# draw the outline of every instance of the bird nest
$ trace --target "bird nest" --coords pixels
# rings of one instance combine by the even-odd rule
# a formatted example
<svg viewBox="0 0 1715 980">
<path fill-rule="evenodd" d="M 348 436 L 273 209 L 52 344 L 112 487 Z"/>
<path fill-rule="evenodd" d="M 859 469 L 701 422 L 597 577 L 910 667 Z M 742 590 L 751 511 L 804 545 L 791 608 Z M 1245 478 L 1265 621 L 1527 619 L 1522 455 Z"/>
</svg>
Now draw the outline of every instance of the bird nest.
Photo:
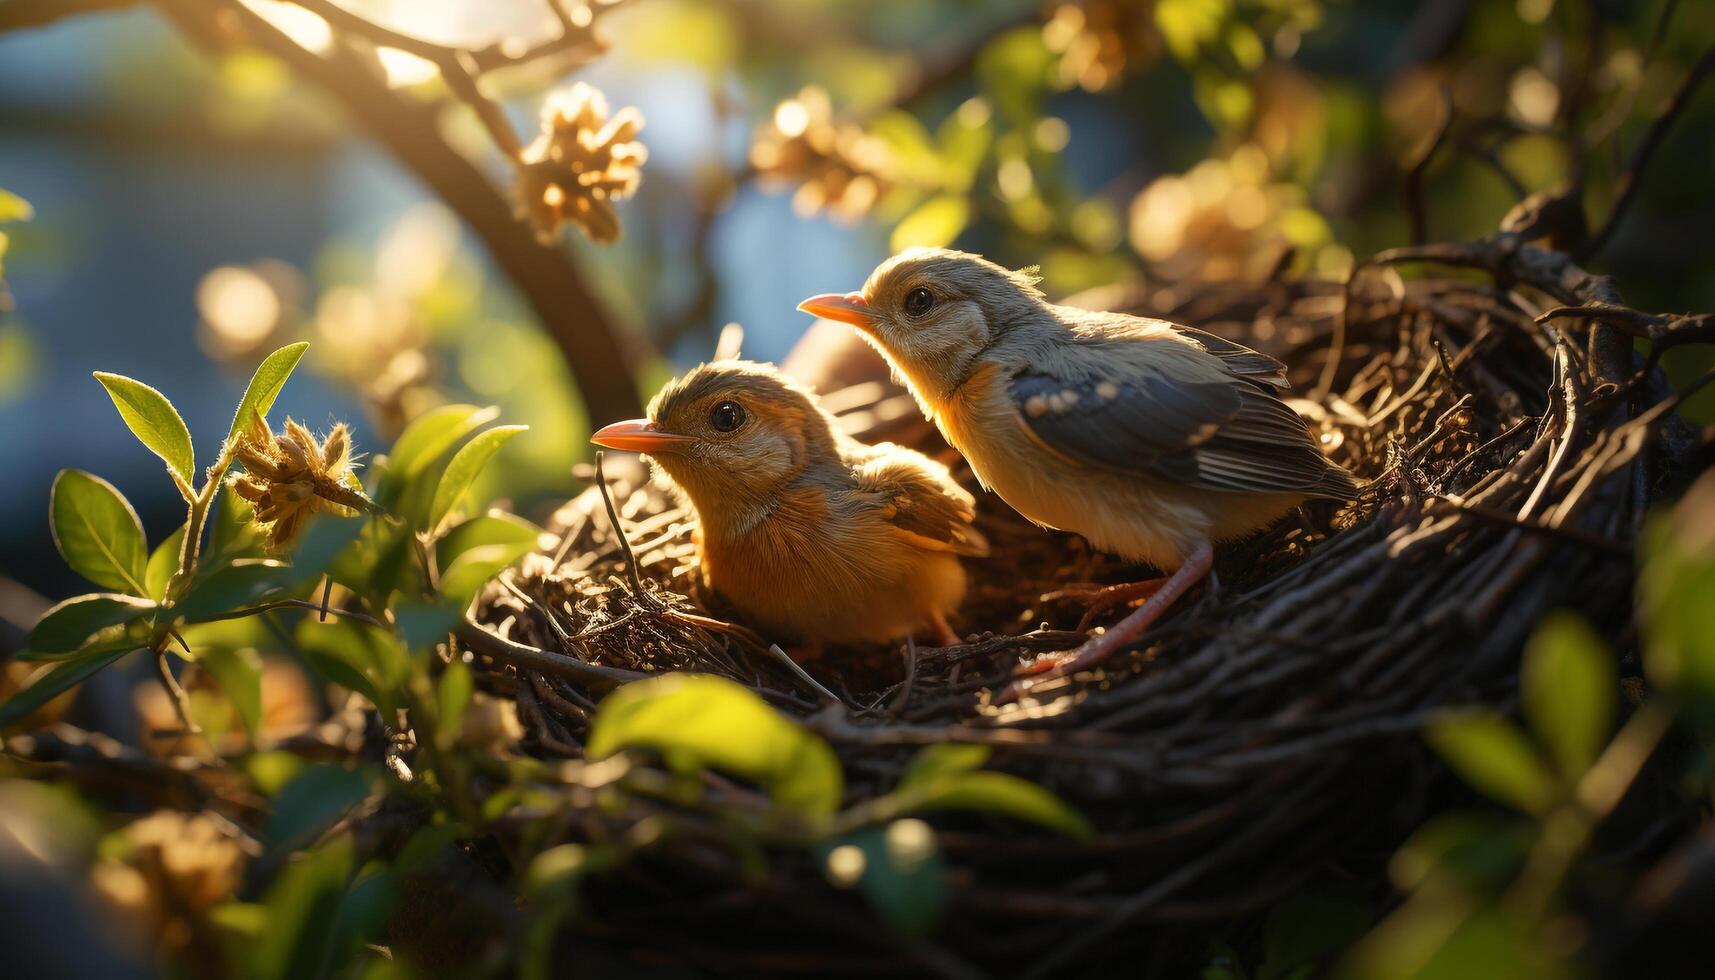
<svg viewBox="0 0 1715 980">
<path fill-rule="evenodd" d="M 911 752 L 928 743 L 973 743 L 992 747 L 991 765 L 1041 783 L 1083 811 L 1098 831 L 1082 843 L 975 816 L 936 818 L 952 886 L 935 946 L 900 939 L 864 914 L 859 899 L 828 884 L 809 855 L 780 853 L 758 867 L 689 834 L 599 883 L 574 927 L 608 945 L 743 972 L 960 972 L 967 963 L 1008 975 L 1041 976 L 1126 962 L 1154 941 L 1140 923 L 1227 921 L 1263 907 L 1330 866 L 1387 854 L 1425 815 L 1435 774 L 1417 735 L 1427 715 L 1446 703 L 1513 704 L 1522 641 L 1549 608 L 1574 605 L 1613 636 L 1628 625 L 1634 550 L 1643 513 L 1682 481 L 1691 444 L 1661 373 L 1633 351 L 1633 335 L 1671 341 L 1676 321 L 1624 309 L 1612 283 L 1507 233 L 1466 245 L 1395 250 L 1360 266 L 1349 280 L 1179 285 L 1114 292 L 1091 303 L 1196 325 L 1265 349 L 1289 365 L 1297 401 L 1329 455 L 1370 483 L 1352 505 L 1310 504 L 1262 534 L 1219 550 L 1214 581 L 1170 612 L 1134 651 L 1096 670 L 1037 688 L 1018 705 L 990 704 L 1022 657 L 1073 647 L 1126 610 L 1089 610 L 1094 587 L 1147 576 L 1067 535 L 1039 531 L 985 493 L 978 518 L 994 557 L 969 563 L 973 588 L 954 625 L 968 640 L 955 647 L 835 651 L 804 666 L 834 704 L 694 588 L 691 517 L 637 471 L 607 474 L 608 498 L 593 488 L 555 516 L 563 537 L 556 553 L 535 556 L 484 597 L 481 619 L 518 647 L 477 650 L 481 683 L 516 700 L 529 753 L 577 758 L 603 688 L 632 675 L 684 669 L 723 675 L 748 686 L 831 742 L 847 771 L 849 800 L 888 791 Z M 900 415 L 897 392 L 875 385 L 825 395 L 860 434 Z M 614 813 L 588 794 L 566 797 L 568 840 L 618 835 L 639 813 Z M 523 646 L 568 655 L 533 660 Z"/>
</svg>

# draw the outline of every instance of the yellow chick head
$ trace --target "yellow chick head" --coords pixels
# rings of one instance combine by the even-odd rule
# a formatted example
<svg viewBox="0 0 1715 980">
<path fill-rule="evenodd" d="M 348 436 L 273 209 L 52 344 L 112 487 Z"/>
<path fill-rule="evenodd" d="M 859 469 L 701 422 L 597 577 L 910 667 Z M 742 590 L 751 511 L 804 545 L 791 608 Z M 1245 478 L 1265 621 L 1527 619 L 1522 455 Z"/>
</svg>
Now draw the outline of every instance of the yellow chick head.
<svg viewBox="0 0 1715 980">
<path fill-rule="evenodd" d="M 734 360 L 704 364 L 665 386 L 651 402 L 647 418 L 616 423 L 599 430 L 590 438 L 600 446 L 645 453 L 703 509 L 728 501 L 737 504 L 766 496 L 803 469 L 806 460 L 835 452 L 836 440 L 826 415 L 812 402 L 810 394 L 767 365 Z"/>
<path fill-rule="evenodd" d="M 861 292 L 817 295 L 800 303 L 799 310 L 854 325 L 916 389 L 932 396 L 955 389 L 976 365 L 983 351 L 997 339 L 998 326 L 1048 315 L 1033 269 L 1012 271 L 974 254 L 938 248 L 912 248 L 885 261 L 872 273 Z"/>
</svg>

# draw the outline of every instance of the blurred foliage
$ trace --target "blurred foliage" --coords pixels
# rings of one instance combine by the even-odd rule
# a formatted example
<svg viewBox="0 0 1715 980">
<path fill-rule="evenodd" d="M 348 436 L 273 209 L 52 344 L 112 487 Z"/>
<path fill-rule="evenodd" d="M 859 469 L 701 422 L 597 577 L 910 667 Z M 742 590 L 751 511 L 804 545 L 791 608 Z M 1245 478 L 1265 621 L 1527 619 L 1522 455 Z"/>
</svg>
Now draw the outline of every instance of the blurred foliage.
<svg viewBox="0 0 1715 980">
<path fill-rule="evenodd" d="M 585 884 L 670 838 L 676 828 L 652 817 L 597 846 L 560 842 L 547 801 L 564 792 L 668 800 L 719 822 L 734 852 L 798 851 L 907 937 L 935 932 L 949 875 L 930 818 L 956 808 L 1082 837 L 1088 821 L 1040 786 L 993 769 L 980 746 L 925 747 L 889 793 L 848 806 L 840 763 L 823 739 L 736 686 L 709 677 L 665 676 L 618 689 L 593 712 L 589 759 L 560 770 L 520 753 L 514 704 L 475 688 L 469 662 L 444 654 L 472 596 L 541 543 L 540 528 L 487 503 L 562 491 L 588 428 L 558 350 L 468 245 L 450 212 L 431 202 L 405 209 L 375 245 L 330 241 L 306 268 L 234 255 L 197 288 L 198 339 L 210 357 L 256 374 L 207 471 L 168 396 L 131 378 L 98 376 L 125 424 L 156 455 L 186 507 L 184 526 L 151 542 L 121 490 L 90 472 L 61 473 L 48 517 L 63 560 L 99 590 L 54 605 L 0 681 L 0 729 L 33 730 L 62 718 L 78 685 L 141 649 L 173 667 L 174 683 L 135 686 L 145 756 L 208 763 L 259 818 L 246 827 L 211 809 L 134 814 L 0 765 L 0 825 L 44 861 L 78 875 L 151 951 L 233 976 L 408 975 L 411 966 L 382 956 L 383 924 L 417 869 L 504 821 L 523 821 L 536 848 L 509 866 L 529 924 L 512 967 L 550 973 L 556 926 L 579 911 Z M 709 131 L 642 166 L 641 118 L 588 88 L 543 98 L 565 66 L 528 63 L 492 77 L 437 119 L 447 142 L 490 168 L 545 233 L 569 221 L 611 249 L 565 241 L 615 310 L 664 344 L 712 338 L 722 280 L 709 241 L 748 183 L 788 191 L 801 217 L 832 216 L 882 247 L 955 244 L 1016 265 L 1037 264 L 1056 295 L 1122 281 L 1344 274 L 1355 258 L 1410 240 L 1485 236 L 1523 196 L 1576 183 L 1592 228 L 1617 196 L 1634 149 L 1715 37 L 1710 4 L 1495 0 L 1442 4 L 1340 0 L 878 0 L 634 0 L 603 14 L 611 79 L 692 78 Z M 1403 901 L 1343 959 L 1351 977 L 1564 976 L 1588 972 L 1593 924 L 1583 910 L 1594 837 L 1669 733 L 1696 744 L 1683 779 L 1707 800 L 1715 702 L 1715 486 L 1707 478 L 1676 512 L 1656 518 L 1639 588 L 1647 696 L 1618 701 L 1616 674 L 1633 674 L 1571 613 L 1541 624 L 1525 658 L 1519 719 L 1487 708 L 1449 712 L 1428 724 L 1430 746 L 1494 808 L 1446 813 L 1418 831 L 1388 867 Z M 1715 254 L 1704 248 L 1715 111 L 1706 93 L 1688 104 L 1613 241 L 1594 260 L 1640 309 L 1715 309 Z M 274 58 L 248 49 L 202 64 L 183 48 L 137 45 L 105 67 L 122 112 L 190 104 L 223 136 L 338 137 L 344 125 Z M 1382 914 L 1373 896 L 1320 885 L 1272 908 L 1253 937 L 1211 949 L 1208 978 L 1302 978 L 1327 967 Z M 357 393 L 371 417 L 341 435 L 269 429 L 264 417 L 298 364 Z M 369 43 L 363 64 L 394 86 L 442 100 L 455 88 L 423 54 Z M 35 348 L 0 291 L 0 400 L 30 382 Z M 430 816 L 386 855 L 345 819 L 395 805 Z M 0 259 L 15 269 L 47 247 L 17 231 L 30 206 L 0 190 Z M 497 8 L 491 59 L 586 23 L 525 23 Z M 250 3 L 303 45 L 326 44 L 329 24 L 293 2 Z M 445 28 L 423 4 L 348 3 L 400 30 Z M 1710 367 L 1708 352 L 1684 347 L 1665 361 L 1681 383 Z M 313 760 L 283 748 L 312 728 L 343 760 Z M 414 770 L 365 735 L 383 729 L 415 740 Z M 539 114 L 530 145 L 506 120 Z M 1715 418 L 1715 396 L 1705 391 L 1687 414 Z"/>
</svg>

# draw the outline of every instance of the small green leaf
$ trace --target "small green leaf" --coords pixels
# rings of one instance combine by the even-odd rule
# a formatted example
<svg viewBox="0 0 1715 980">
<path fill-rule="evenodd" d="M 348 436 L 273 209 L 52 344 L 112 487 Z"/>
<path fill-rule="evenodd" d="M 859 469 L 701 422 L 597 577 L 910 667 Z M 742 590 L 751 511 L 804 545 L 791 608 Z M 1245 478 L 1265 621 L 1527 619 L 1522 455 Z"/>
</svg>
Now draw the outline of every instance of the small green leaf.
<svg viewBox="0 0 1715 980">
<path fill-rule="evenodd" d="M 196 580 L 188 592 L 175 608 L 175 612 L 191 623 L 207 621 L 246 607 L 265 597 L 286 589 L 301 579 L 291 567 L 275 559 L 239 559 Z"/>
<path fill-rule="evenodd" d="M 390 716 L 396 701 L 394 694 L 404 682 L 409 666 L 405 651 L 394 633 L 348 619 L 319 622 L 312 616 L 300 621 L 295 636 L 297 650 L 309 666 L 328 680 L 360 693 L 380 708 L 384 716 Z"/>
<path fill-rule="evenodd" d="M 317 836 L 344 813 L 369 795 L 369 785 L 362 772 L 333 765 L 318 765 L 307 769 L 286 785 L 275 797 L 273 811 L 267 826 L 267 838 L 276 845 L 302 843 Z"/>
<path fill-rule="evenodd" d="M 242 432 L 253 416 L 265 417 L 285 383 L 309 346 L 308 342 L 297 342 L 280 348 L 269 354 L 256 369 L 238 406 L 228 436 L 228 440 Z"/>
<path fill-rule="evenodd" d="M 515 425 L 497 427 L 483 432 L 474 437 L 455 454 L 442 475 L 434 495 L 427 525 L 431 529 L 437 527 L 453 508 L 486 464 L 504 443 L 525 430 L 526 426 Z"/>
<path fill-rule="evenodd" d="M 438 407 L 425 412 L 405 428 L 387 455 L 387 472 L 397 478 L 407 479 L 418 474 L 466 436 L 499 415 L 498 407 L 481 408 L 473 405 L 455 404 Z"/>
<path fill-rule="evenodd" d="M 142 443 L 165 462 L 178 484 L 188 497 L 195 484 L 195 462 L 191 436 L 183 420 L 167 398 L 154 388 L 130 378 L 105 372 L 95 372 L 94 376 L 103 385 L 126 424 Z"/>
<path fill-rule="evenodd" d="M 1439 879 L 1451 881 L 1474 894 L 1499 893 L 1520 871 L 1528 849 L 1533 829 L 1510 817 L 1489 813 L 1450 811 L 1434 817 L 1412 834 L 1389 861 L 1388 875 L 1400 892 L 1413 892 Z"/>
<path fill-rule="evenodd" d="M 480 545 L 467 550 L 442 571 L 440 583 L 440 594 L 463 609 L 485 584 L 506 568 L 534 549 L 534 541 L 527 544 L 520 543 Z"/>
<path fill-rule="evenodd" d="M 0 222 L 28 221 L 35 215 L 32 206 L 22 198 L 11 192 L 0 188 Z"/>
<path fill-rule="evenodd" d="M 182 525 L 159 544 L 150 555 L 146 564 L 144 583 L 148 596 L 158 601 L 164 600 L 167 587 L 179 567 L 186 527 Z"/>
<path fill-rule="evenodd" d="M 58 654 L 76 650 L 95 634 L 105 629 L 134 621 L 150 614 L 157 606 L 152 601 L 118 593 L 96 593 L 72 597 L 54 606 L 41 617 L 26 640 L 27 651 L 32 654 Z"/>
<path fill-rule="evenodd" d="M 910 760 L 900 778 L 897 788 L 904 789 L 950 775 L 980 769 L 987 761 L 992 751 L 989 746 L 974 744 L 943 743 L 925 747 Z"/>
<path fill-rule="evenodd" d="M 473 695 L 473 680 L 471 671 L 462 659 L 453 659 L 443 672 L 437 685 L 437 740 L 442 750 L 450 749 L 457 739 L 462 727 L 464 716 Z"/>
<path fill-rule="evenodd" d="M 63 661 L 37 676 L 33 682 L 0 706 L 0 731 L 28 715 L 58 695 L 82 683 L 94 674 L 132 652 L 132 648 L 128 648 L 91 654 Z"/>
<path fill-rule="evenodd" d="M 449 603 L 425 603 L 400 601 L 393 606 L 396 627 L 407 648 L 413 650 L 425 649 L 443 640 L 461 617 L 462 606 L 456 606 Z"/>
<path fill-rule="evenodd" d="M 682 771 L 712 767 L 757 783 L 779 806 L 816 819 L 831 815 L 840 803 L 844 778 L 838 761 L 828 744 L 770 707 L 749 689 L 718 676 L 672 673 L 624 685 L 603 699 L 592 721 L 587 746 L 587 758 L 597 761 L 629 748 L 647 748 L 660 753 L 675 769 Z"/>
<path fill-rule="evenodd" d="M 894 229 L 890 241 L 892 251 L 898 252 L 914 246 L 943 247 L 950 245 L 964 229 L 970 218 L 970 203 L 963 195 L 944 194 L 929 199 L 903 218 Z"/>
<path fill-rule="evenodd" d="M 366 526 L 367 517 L 344 517 L 323 515 L 311 522 L 291 549 L 292 567 L 301 579 L 320 575 L 333 565 L 340 556 L 359 539 Z"/>
<path fill-rule="evenodd" d="M 1581 616 L 1561 610 L 1544 617 L 1530 640 L 1524 656 L 1520 696 L 1523 710 L 1540 742 L 1546 747 L 1566 781 L 1578 780 L 1592 764 L 1611 734 L 1618 683 L 1613 661 L 1604 641 Z"/>
<path fill-rule="evenodd" d="M 947 773 L 919 781 L 908 790 L 897 791 L 903 813 L 917 813 L 938 810 L 960 810 L 999 814 L 1039 825 L 1075 839 L 1087 839 L 1093 831 L 1083 815 L 1049 791 L 1027 780 L 1005 773 L 989 771 Z"/>
<path fill-rule="evenodd" d="M 941 915 L 947 896 L 947 875 L 944 861 L 928 824 L 910 818 L 891 822 L 887 827 L 866 828 L 840 839 L 821 852 L 828 877 L 841 887 L 856 885 L 876 914 L 905 936 L 920 937 L 931 931 Z"/>
<path fill-rule="evenodd" d="M 341 904 L 356 865 L 355 846 L 350 834 L 340 834 L 285 865 L 265 895 L 268 926 L 247 962 L 247 974 L 258 980 L 294 980 L 327 975 L 335 953 L 335 936 Z"/>
<path fill-rule="evenodd" d="M 497 407 L 480 408 L 470 405 L 449 405 L 430 410 L 408 425 L 386 457 L 377 488 L 377 499 L 411 526 L 419 527 L 426 523 L 437 483 L 436 468 L 442 469 L 457 445 L 472 433 L 499 416 Z"/>
<path fill-rule="evenodd" d="M 488 545 L 501 545 L 524 549 L 517 553 L 522 555 L 542 545 L 543 531 L 535 525 L 521 518 L 503 512 L 495 511 L 489 514 L 465 521 L 448 530 L 436 543 L 436 563 L 439 568 L 446 569 L 464 553 L 476 547 Z"/>
<path fill-rule="evenodd" d="M 146 597 L 146 546 L 140 521 L 129 503 L 113 486 L 95 475 L 78 470 L 62 470 L 54 481 L 50 496 L 51 527 L 58 550 L 73 569 L 100 587 Z"/>
<path fill-rule="evenodd" d="M 1541 814 L 1552 804 L 1556 786 L 1543 761 L 1520 730 L 1499 713 L 1489 709 L 1469 709 L 1444 713 L 1426 726 L 1425 737 L 1438 754 L 1470 785 L 1493 798 L 1528 813 Z"/>
<path fill-rule="evenodd" d="M 254 739 L 261 721 L 262 709 L 262 693 L 261 688 L 263 665 L 260 654 L 253 648 L 214 647 L 204 652 L 198 657 L 197 663 L 210 672 L 238 713 L 248 734 Z"/>
</svg>

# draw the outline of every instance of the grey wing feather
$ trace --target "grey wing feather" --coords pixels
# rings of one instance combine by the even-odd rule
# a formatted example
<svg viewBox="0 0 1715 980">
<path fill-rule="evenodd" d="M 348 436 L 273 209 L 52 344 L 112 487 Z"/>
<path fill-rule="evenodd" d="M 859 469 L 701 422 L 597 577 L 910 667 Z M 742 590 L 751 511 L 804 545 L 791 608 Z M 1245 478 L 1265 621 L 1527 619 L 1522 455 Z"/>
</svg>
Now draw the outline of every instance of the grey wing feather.
<svg viewBox="0 0 1715 980">
<path fill-rule="evenodd" d="M 1012 395 L 1027 430 L 1048 447 L 1081 463 L 1140 473 L 1182 485 L 1228 491 L 1297 493 L 1346 499 L 1355 494 L 1356 482 L 1322 455 L 1303 420 L 1276 396 L 1274 389 L 1286 386 L 1281 364 L 1272 358 L 1209 334 L 1176 327 L 1179 338 L 1158 330 L 1136 338 L 1118 338 L 1073 345 L 1059 363 L 1028 368 L 1012 380 Z"/>
</svg>

